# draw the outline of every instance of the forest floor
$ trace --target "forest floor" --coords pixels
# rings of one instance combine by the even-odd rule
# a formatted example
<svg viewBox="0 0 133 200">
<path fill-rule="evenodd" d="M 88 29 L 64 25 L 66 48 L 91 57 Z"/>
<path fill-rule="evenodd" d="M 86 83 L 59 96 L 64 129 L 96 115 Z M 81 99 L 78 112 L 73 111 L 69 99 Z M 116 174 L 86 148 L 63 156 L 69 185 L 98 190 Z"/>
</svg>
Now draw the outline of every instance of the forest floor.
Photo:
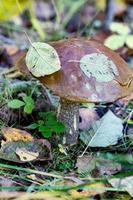
<svg viewBox="0 0 133 200">
<path fill-rule="evenodd" d="M 0 11 L 0 199 L 11 200 L 82 200 L 102 200 L 106 199 L 123 200 L 131 200 L 133 197 L 133 90 L 132 77 L 127 77 L 128 82 L 127 84 L 131 91 L 127 97 L 118 100 L 112 103 L 81 103 L 79 110 L 79 130 L 80 134 L 77 142 L 74 146 L 68 147 L 59 142 L 59 138 L 62 136 L 66 126 L 57 120 L 56 113 L 58 112 L 59 98 L 37 80 L 31 76 L 20 61 L 33 42 L 43 42 L 48 43 L 52 41 L 75 37 L 83 37 L 94 40 L 109 47 L 120 55 L 128 64 L 129 68 L 133 69 L 133 5 L 132 1 L 121 0 L 117 1 L 110 0 L 107 6 L 104 0 L 94 1 L 96 0 L 57 0 L 41 0 L 35 1 L 25 0 L 7 1 L 1 0 Z"/>
</svg>

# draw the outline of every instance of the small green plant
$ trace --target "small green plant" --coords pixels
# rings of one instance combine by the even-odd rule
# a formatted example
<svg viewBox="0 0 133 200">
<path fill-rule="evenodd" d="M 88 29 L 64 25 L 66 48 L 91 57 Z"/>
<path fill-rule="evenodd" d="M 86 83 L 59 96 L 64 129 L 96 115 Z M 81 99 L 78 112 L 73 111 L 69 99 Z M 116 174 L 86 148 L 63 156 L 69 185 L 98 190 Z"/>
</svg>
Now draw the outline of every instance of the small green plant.
<svg viewBox="0 0 133 200">
<path fill-rule="evenodd" d="M 31 96 L 27 96 L 27 95 L 23 97 L 22 100 L 16 99 L 15 99 L 8 101 L 8 107 L 13 109 L 17 109 L 21 107 L 25 108 L 24 109 L 24 112 L 28 114 L 31 114 L 34 108 L 35 108 L 35 104 L 33 98 Z"/>
<path fill-rule="evenodd" d="M 44 138 L 48 138 L 52 136 L 53 133 L 60 134 L 64 132 L 65 130 L 65 125 L 57 120 L 56 113 L 51 111 L 49 112 L 40 112 L 39 115 L 39 120 L 35 123 L 32 124 L 27 127 L 30 129 L 37 129 L 42 134 Z"/>
</svg>

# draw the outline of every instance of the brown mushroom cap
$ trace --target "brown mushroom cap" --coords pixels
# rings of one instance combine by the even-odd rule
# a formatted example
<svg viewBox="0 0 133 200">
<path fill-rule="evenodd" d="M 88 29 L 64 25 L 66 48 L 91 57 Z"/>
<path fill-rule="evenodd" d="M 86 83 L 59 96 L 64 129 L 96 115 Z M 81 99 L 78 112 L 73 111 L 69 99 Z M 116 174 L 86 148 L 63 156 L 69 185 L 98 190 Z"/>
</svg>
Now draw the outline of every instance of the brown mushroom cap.
<svg viewBox="0 0 133 200">
<path fill-rule="evenodd" d="M 61 69 L 57 72 L 53 74 L 44 77 L 40 77 L 39 80 L 50 89 L 57 95 L 65 99 L 76 102 L 113 102 L 118 99 L 129 95 L 132 90 L 133 92 L 133 72 L 126 63 L 119 55 L 108 48 L 97 42 L 81 38 L 74 38 L 70 39 L 67 39 L 51 43 L 51 44 L 56 50 L 59 56 L 61 63 Z M 84 64 L 88 66 L 84 68 Z"/>
</svg>

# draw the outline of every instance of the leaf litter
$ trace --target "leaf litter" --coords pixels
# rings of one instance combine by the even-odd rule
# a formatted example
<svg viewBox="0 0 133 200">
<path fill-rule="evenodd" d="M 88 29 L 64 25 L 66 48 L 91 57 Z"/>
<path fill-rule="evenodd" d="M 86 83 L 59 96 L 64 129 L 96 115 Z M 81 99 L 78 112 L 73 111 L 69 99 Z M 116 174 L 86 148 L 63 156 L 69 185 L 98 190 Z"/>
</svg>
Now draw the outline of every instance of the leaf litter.
<svg viewBox="0 0 133 200">
<path fill-rule="evenodd" d="M 26 129 L 28 119 L 31 123 L 38 120 L 37 113 L 42 110 L 41 103 L 45 103 L 38 91 L 38 87 L 33 91 L 27 83 L 23 90 L 24 95 L 32 96 L 35 102 L 39 99 L 39 111 L 36 110 L 37 106 L 35 103 L 35 109 L 31 110 L 31 114 L 23 113 L 22 107 L 14 110 L 6 106 L 8 103 L 7 96 L 10 100 L 22 98 L 18 98 L 23 95 L 17 88 L 17 92 L 10 94 L 0 86 L 4 100 L 2 99 L 2 107 L 0 115 L 2 120 L 6 121 L 6 125 L 0 120 L 1 140 L 0 154 L 1 162 L 0 167 L 1 175 L 0 182 L 3 190 L 0 194 L 0 198 L 11 199 L 45 199 L 61 199 L 86 199 L 90 198 L 109 199 L 109 198 L 116 199 L 122 197 L 129 200 L 132 195 L 132 159 L 130 159 L 133 151 L 132 144 L 132 137 L 127 137 L 128 133 L 128 128 L 130 125 L 130 133 L 132 136 L 132 115 L 129 120 L 128 116 L 132 109 L 132 96 L 120 101 L 126 106 L 119 107 L 121 113 L 116 116 L 117 113 L 107 112 L 101 113 L 104 117 L 98 116 L 97 109 L 97 105 L 94 105 L 94 109 L 90 111 L 82 105 L 80 112 L 81 121 L 80 126 L 80 140 L 76 147 L 73 147 L 69 150 L 61 144 L 55 144 L 57 135 L 52 134 L 52 139 L 44 140 L 36 130 L 30 130 L 31 133 L 20 129 Z M 86 35 L 92 31 L 94 35 L 99 32 L 98 24 L 102 23 L 101 16 L 96 14 L 96 18 L 93 16 L 96 11 L 95 5 L 90 5 L 84 1 L 84 3 L 79 0 L 76 3 L 84 7 L 78 6 L 73 7 L 73 2 L 68 0 L 64 5 L 60 4 L 59 10 L 62 20 L 65 19 L 65 24 L 71 18 L 70 23 L 65 27 L 65 31 L 60 30 L 60 25 L 53 21 L 56 11 L 52 6 L 55 5 L 48 2 L 54 15 L 50 14 L 48 22 L 46 18 L 43 22 L 39 19 L 39 23 L 44 29 L 45 42 L 49 40 L 53 40 L 63 38 L 68 36 L 77 35 L 76 31 L 82 27 L 87 22 L 91 23 L 79 31 Z M 117 9 L 114 20 L 109 31 L 110 39 L 107 34 L 102 41 L 102 36 L 97 39 L 102 43 L 107 39 L 110 47 L 117 50 L 117 52 L 122 54 L 126 60 L 133 55 L 132 48 L 132 38 L 131 23 L 127 21 L 126 27 L 123 19 L 127 16 L 125 11 L 120 14 Z M 1 54 L 0 66 L 6 66 L 12 68 L 23 53 L 23 48 L 26 43 L 24 37 L 19 31 L 14 30 L 12 25 L 3 35 L 4 27 L 0 35 L 4 40 L 13 42 L 14 46 L 10 45 L 2 47 L 6 53 Z M 34 42 L 39 41 L 40 29 L 37 22 L 38 18 L 35 17 L 36 25 L 32 17 L 31 23 L 27 17 L 25 21 L 22 16 L 21 22 L 26 24 L 24 28 L 27 32 L 30 26 L 39 31 L 31 30 L 28 33 Z M 19 17 L 11 18 L 12 14 L 11 9 L 15 9 L 14 14 L 20 13 L 15 4 L 11 6 L 8 1 L 5 7 L 10 7 L 8 16 L 4 14 L 4 10 L 1 11 L 0 19 L 10 18 L 15 23 L 20 23 Z M 12 73 L 6 69 L 8 73 L 7 79 L 14 79 L 16 84 L 28 79 L 18 73 Z M 55 60 L 50 58 L 47 63 L 51 65 L 51 71 L 47 73 L 54 72 L 52 67 L 60 68 L 58 54 Z M 21 2 L 20 0 L 18 5 L 23 9 L 28 1 Z M 124 8 L 128 10 L 129 5 L 122 1 Z M 51 107 L 55 111 L 58 103 L 58 99 L 55 106 L 53 103 Z M 102 11 L 105 8 L 99 0 Z M 33 171 L 28 172 L 28 168 L 37 169 Z M 41 69 L 35 74 L 42 75 Z M 49 48 L 48 52 L 52 55 L 53 51 Z M 50 91 L 49 96 L 53 99 L 53 95 Z M 13 120 L 6 120 L 12 115 Z M 112 160 L 113 156 L 118 156 L 116 159 Z M 20 173 L 23 167 L 25 169 L 23 173 Z M 43 109 L 48 110 L 46 104 Z M 11 193 L 6 186 L 10 186 Z M 20 50 L 17 44 L 22 45 Z M 117 18 L 123 23 L 118 23 Z M 101 111 L 103 105 L 99 105 Z M 123 176 L 117 179 L 117 175 Z M 120 7 L 118 1 L 116 6 Z M 76 25 L 78 20 L 80 26 Z M 18 186 L 21 187 L 17 193 Z M 72 16 L 69 16 L 70 9 Z M 127 159 L 122 157 L 122 153 Z M 3 166 L 2 163 L 9 164 Z M 88 143 L 92 145 L 87 147 Z M 100 155 L 102 151 L 104 156 Z M 112 123 L 108 123 L 111 119 Z M 49 191 L 41 191 L 43 190 L 51 190 Z M 38 0 L 37 4 L 41 3 Z M 41 1 L 43 6 L 44 1 Z M 68 14 L 66 19 L 65 14 Z M 52 30 L 50 27 L 52 23 Z M 28 16 L 26 13 L 24 16 Z M 8 36 L 8 30 L 10 33 Z M 17 128 L 11 128 L 12 126 Z"/>
</svg>

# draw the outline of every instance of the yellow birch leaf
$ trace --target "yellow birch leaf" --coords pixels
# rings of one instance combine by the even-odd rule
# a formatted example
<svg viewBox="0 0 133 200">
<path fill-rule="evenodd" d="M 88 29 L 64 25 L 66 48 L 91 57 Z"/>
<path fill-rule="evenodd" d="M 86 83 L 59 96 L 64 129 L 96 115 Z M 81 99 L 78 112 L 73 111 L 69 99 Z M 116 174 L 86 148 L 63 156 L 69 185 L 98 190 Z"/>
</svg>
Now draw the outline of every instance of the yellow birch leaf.
<svg viewBox="0 0 133 200">
<path fill-rule="evenodd" d="M 29 70 L 35 77 L 39 77 L 47 75 L 49 75 L 58 71 L 59 69 L 60 71 L 61 66 L 59 57 L 55 49 L 50 45 L 46 43 L 36 42 L 34 42 L 29 49 L 26 56 L 26 64 Z"/>
<path fill-rule="evenodd" d="M 124 35 L 117 35 L 115 34 L 110 36 L 104 41 L 104 45 L 113 50 L 116 50 L 124 46 L 125 41 L 126 39 Z"/>
<path fill-rule="evenodd" d="M 1 22 L 3 20 L 8 20 L 12 17 L 19 14 L 20 13 L 27 7 L 30 8 L 28 7 L 32 4 L 30 4 L 30 0 L 0 0 L 0 18 Z"/>
<path fill-rule="evenodd" d="M 128 35 L 126 39 L 126 42 L 125 42 L 127 46 L 131 49 L 133 49 L 133 35 Z"/>
<path fill-rule="evenodd" d="M 113 32 L 117 33 L 121 35 L 128 35 L 130 33 L 130 29 L 127 24 L 118 22 L 112 22 L 110 25 L 110 30 Z"/>
</svg>

